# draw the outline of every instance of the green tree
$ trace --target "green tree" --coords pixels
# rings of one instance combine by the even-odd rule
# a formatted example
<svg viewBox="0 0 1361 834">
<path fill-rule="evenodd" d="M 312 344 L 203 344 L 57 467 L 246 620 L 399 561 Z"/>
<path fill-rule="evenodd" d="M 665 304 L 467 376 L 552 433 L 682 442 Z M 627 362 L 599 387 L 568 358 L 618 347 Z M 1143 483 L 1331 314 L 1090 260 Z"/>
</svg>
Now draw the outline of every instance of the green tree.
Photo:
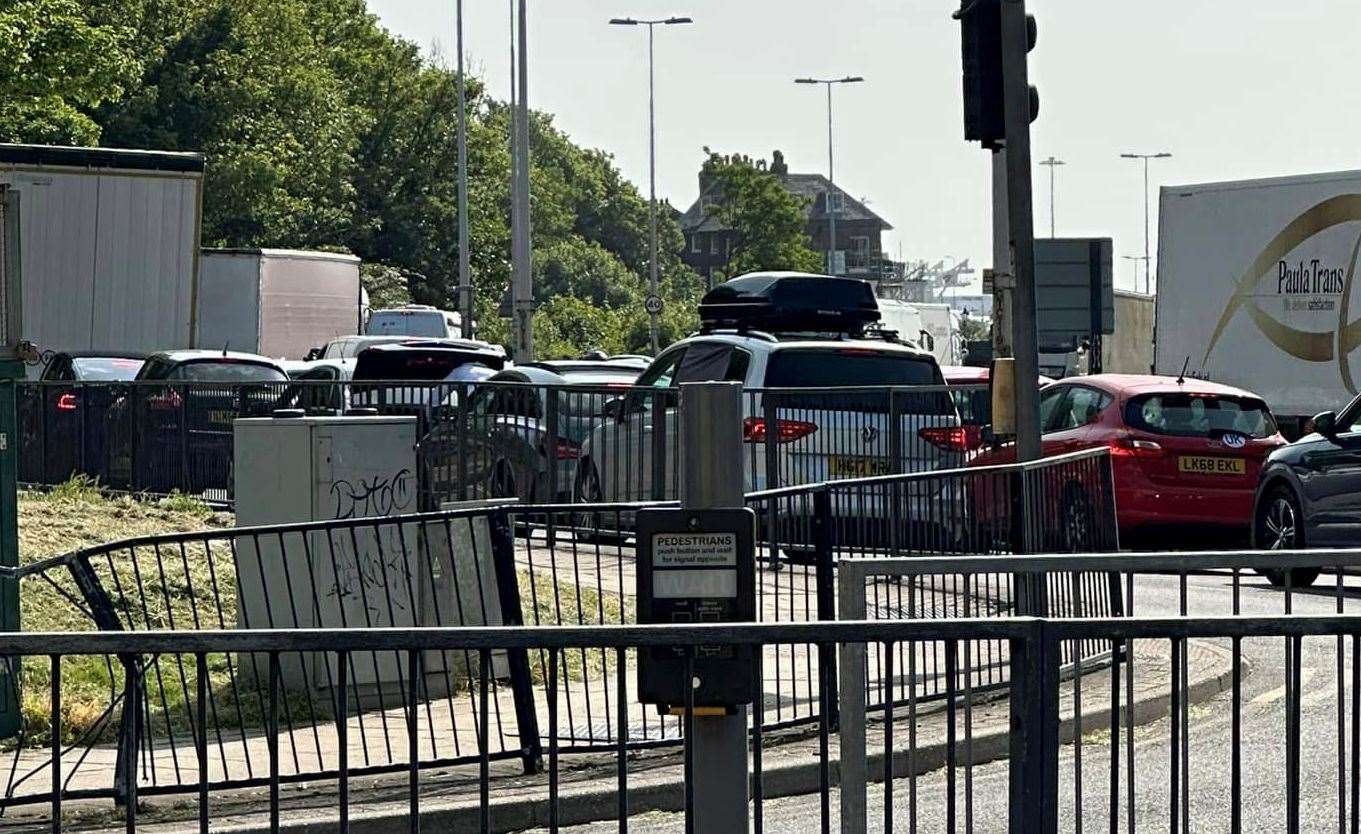
<svg viewBox="0 0 1361 834">
<path fill-rule="evenodd" d="M 776 177 L 748 157 L 736 155 L 726 157 L 712 152 L 704 164 L 704 171 L 715 183 L 714 193 L 717 199 L 713 212 L 735 235 L 726 273 L 733 275 L 759 270 L 786 270 L 819 272 L 823 260 L 811 247 L 811 241 L 806 232 L 806 201 L 787 191 Z"/>
<path fill-rule="evenodd" d="M 123 95 L 126 84 L 136 75 L 137 63 L 129 48 L 130 31 L 120 25 L 92 23 L 77 0 L 19 0 L 0 7 L 0 141 L 57 144 L 98 144 L 101 130 L 89 112 L 108 100 L 115 100 Z"/>
<path fill-rule="evenodd" d="M 3 98 L 0 102 L 0 131 L 5 139 L 196 151 L 206 154 L 203 236 L 204 245 L 337 249 L 355 253 L 365 262 L 363 278 L 376 305 L 413 301 L 452 307 L 458 266 L 456 75 L 440 61 L 385 30 L 360 0 L 13 0 L 0 11 Z M 586 349 L 637 350 L 648 344 L 645 301 L 649 265 L 648 203 L 622 175 L 607 152 L 578 146 L 543 113 L 531 114 L 533 257 L 542 355 L 572 355 Z M 469 252 L 483 336 L 505 337 L 497 311 L 510 281 L 509 110 L 489 96 L 478 78 L 468 80 Z M 664 302 L 663 335 L 673 339 L 693 330 L 701 280 L 679 260 L 683 239 L 671 210 L 660 215 L 658 265 Z"/>
<path fill-rule="evenodd" d="M 347 102 L 345 81 L 335 76 L 320 49 L 305 0 L 219 0 L 200 4 L 182 0 L 188 25 L 148 65 L 139 85 L 129 96 L 102 109 L 105 138 L 112 145 L 202 151 L 208 156 L 203 238 L 207 245 L 254 246 L 286 245 L 307 248 L 343 242 L 353 224 L 357 134 L 367 122 L 367 114 Z"/>
</svg>

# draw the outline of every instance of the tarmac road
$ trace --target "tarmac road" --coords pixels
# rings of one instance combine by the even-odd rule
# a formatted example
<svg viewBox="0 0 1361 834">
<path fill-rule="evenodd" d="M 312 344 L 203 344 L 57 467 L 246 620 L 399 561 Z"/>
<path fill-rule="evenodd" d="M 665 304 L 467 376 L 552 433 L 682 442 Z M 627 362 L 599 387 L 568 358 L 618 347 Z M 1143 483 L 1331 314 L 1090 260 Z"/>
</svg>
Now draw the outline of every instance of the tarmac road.
<svg viewBox="0 0 1361 834">
<path fill-rule="evenodd" d="M 1286 737 L 1285 640 L 1278 638 L 1243 640 L 1243 658 L 1248 670 L 1242 684 L 1242 832 L 1286 832 Z M 1338 832 L 1338 638 L 1305 639 L 1301 667 L 1301 832 Z M 1232 695 L 1227 691 L 1189 710 L 1189 806 L 1177 808 L 1182 831 L 1229 831 Z M 1059 831 L 1109 831 L 1109 733 L 1089 733 L 1082 746 L 1082 804 L 1075 802 L 1075 747 L 1067 744 L 1061 753 Z M 1170 831 L 1171 718 L 1165 718 L 1135 729 L 1135 809 L 1137 831 Z M 975 767 L 966 779 L 972 783 L 971 802 L 963 770 L 957 773 L 957 831 L 1005 832 L 1007 828 L 1007 761 Z M 817 794 L 766 801 L 763 826 L 766 832 L 806 832 L 820 829 L 820 798 Z M 1233 581 L 1229 574 L 1204 574 L 1186 578 L 1186 607 L 1191 615 L 1225 615 L 1233 613 Z M 947 831 L 944 771 L 918 778 L 915 814 L 919 832 Z M 1142 615 L 1177 615 L 1182 591 L 1177 576 L 1141 578 L 1135 588 L 1135 611 Z M 1243 615 L 1284 614 L 1285 594 L 1254 575 L 1242 576 L 1239 602 Z M 1324 575 L 1313 592 L 1293 594 L 1293 613 L 1326 615 L 1338 610 L 1336 578 Z M 630 832 L 684 831 L 683 814 L 652 813 L 630 819 Z M 912 811 L 906 779 L 894 784 L 894 831 L 907 832 Z M 869 831 L 884 831 L 883 789 L 880 785 L 869 786 Z M 1361 611 L 1361 576 L 1347 577 L 1343 597 L 1347 611 Z M 1119 831 L 1125 831 L 1128 812 L 1122 738 Z M 1345 642 L 1343 654 L 1347 712 L 1350 716 L 1351 640 Z M 580 832 L 618 831 L 617 822 L 607 822 L 568 830 Z M 830 830 L 838 830 L 837 797 L 832 794 Z M 1215 641 L 1229 649 L 1230 640 Z"/>
</svg>

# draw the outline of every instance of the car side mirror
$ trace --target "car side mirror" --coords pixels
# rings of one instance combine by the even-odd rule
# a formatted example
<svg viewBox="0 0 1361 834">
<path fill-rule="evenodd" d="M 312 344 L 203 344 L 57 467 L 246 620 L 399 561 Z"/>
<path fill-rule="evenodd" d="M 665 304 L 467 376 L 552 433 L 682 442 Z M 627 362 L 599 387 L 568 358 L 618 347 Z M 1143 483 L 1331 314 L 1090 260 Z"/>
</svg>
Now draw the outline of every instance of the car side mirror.
<svg viewBox="0 0 1361 834">
<path fill-rule="evenodd" d="M 1312 419 L 1314 431 L 1325 437 L 1331 438 L 1337 436 L 1336 414 L 1330 410 L 1316 415 Z"/>
<path fill-rule="evenodd" d="M 623 398 L 615 397 L 606 400 L 601 407 L 602 416 L 612 419 L 619 419 L 623 413 Z"/>
</svg>

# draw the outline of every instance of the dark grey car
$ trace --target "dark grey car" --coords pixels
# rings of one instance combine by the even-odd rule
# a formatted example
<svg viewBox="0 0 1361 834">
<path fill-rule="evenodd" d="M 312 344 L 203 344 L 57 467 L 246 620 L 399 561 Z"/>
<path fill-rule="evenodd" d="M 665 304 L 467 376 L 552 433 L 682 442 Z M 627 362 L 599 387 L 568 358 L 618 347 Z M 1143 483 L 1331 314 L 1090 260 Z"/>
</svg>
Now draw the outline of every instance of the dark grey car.
<svg viewBox="0 0 1361 834">
<path fill-rule="evenodd" d="M 1263 467 L 1254 506 L 1253 546 L 1273 550 L 1361 546 L 1361 396 L 1349 403 L 1341 413 L 1323 412 L 1313 419 L 1313 432 L 1271 454 Z M 1320 570 L 1299 568 L 1288 572 L 1291 585 L 1305 587 L 1315 580 Z M 1287 578 L 1285 570 L 1263 571 L 1274 584 L 1285 584 Z"/>
</svg>

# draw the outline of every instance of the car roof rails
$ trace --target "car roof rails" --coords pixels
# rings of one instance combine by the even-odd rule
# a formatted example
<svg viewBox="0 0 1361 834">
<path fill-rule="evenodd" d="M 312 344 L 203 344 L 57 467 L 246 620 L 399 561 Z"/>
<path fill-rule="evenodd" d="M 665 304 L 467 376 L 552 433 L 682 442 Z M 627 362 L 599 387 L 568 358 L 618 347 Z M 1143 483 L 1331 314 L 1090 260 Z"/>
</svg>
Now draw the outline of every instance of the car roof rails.
<svg viewBox="0 0 1361 834">
<path fill-rule="evenodd" d="M 777 335 L 761 330 L 753 329 L 737 324 L 732 324 L 724 322 L 702 322 L 700 330 L 695 335 L 734 335 L 750 337 L 772 342 L 778 341 Z"/>
</svg>

